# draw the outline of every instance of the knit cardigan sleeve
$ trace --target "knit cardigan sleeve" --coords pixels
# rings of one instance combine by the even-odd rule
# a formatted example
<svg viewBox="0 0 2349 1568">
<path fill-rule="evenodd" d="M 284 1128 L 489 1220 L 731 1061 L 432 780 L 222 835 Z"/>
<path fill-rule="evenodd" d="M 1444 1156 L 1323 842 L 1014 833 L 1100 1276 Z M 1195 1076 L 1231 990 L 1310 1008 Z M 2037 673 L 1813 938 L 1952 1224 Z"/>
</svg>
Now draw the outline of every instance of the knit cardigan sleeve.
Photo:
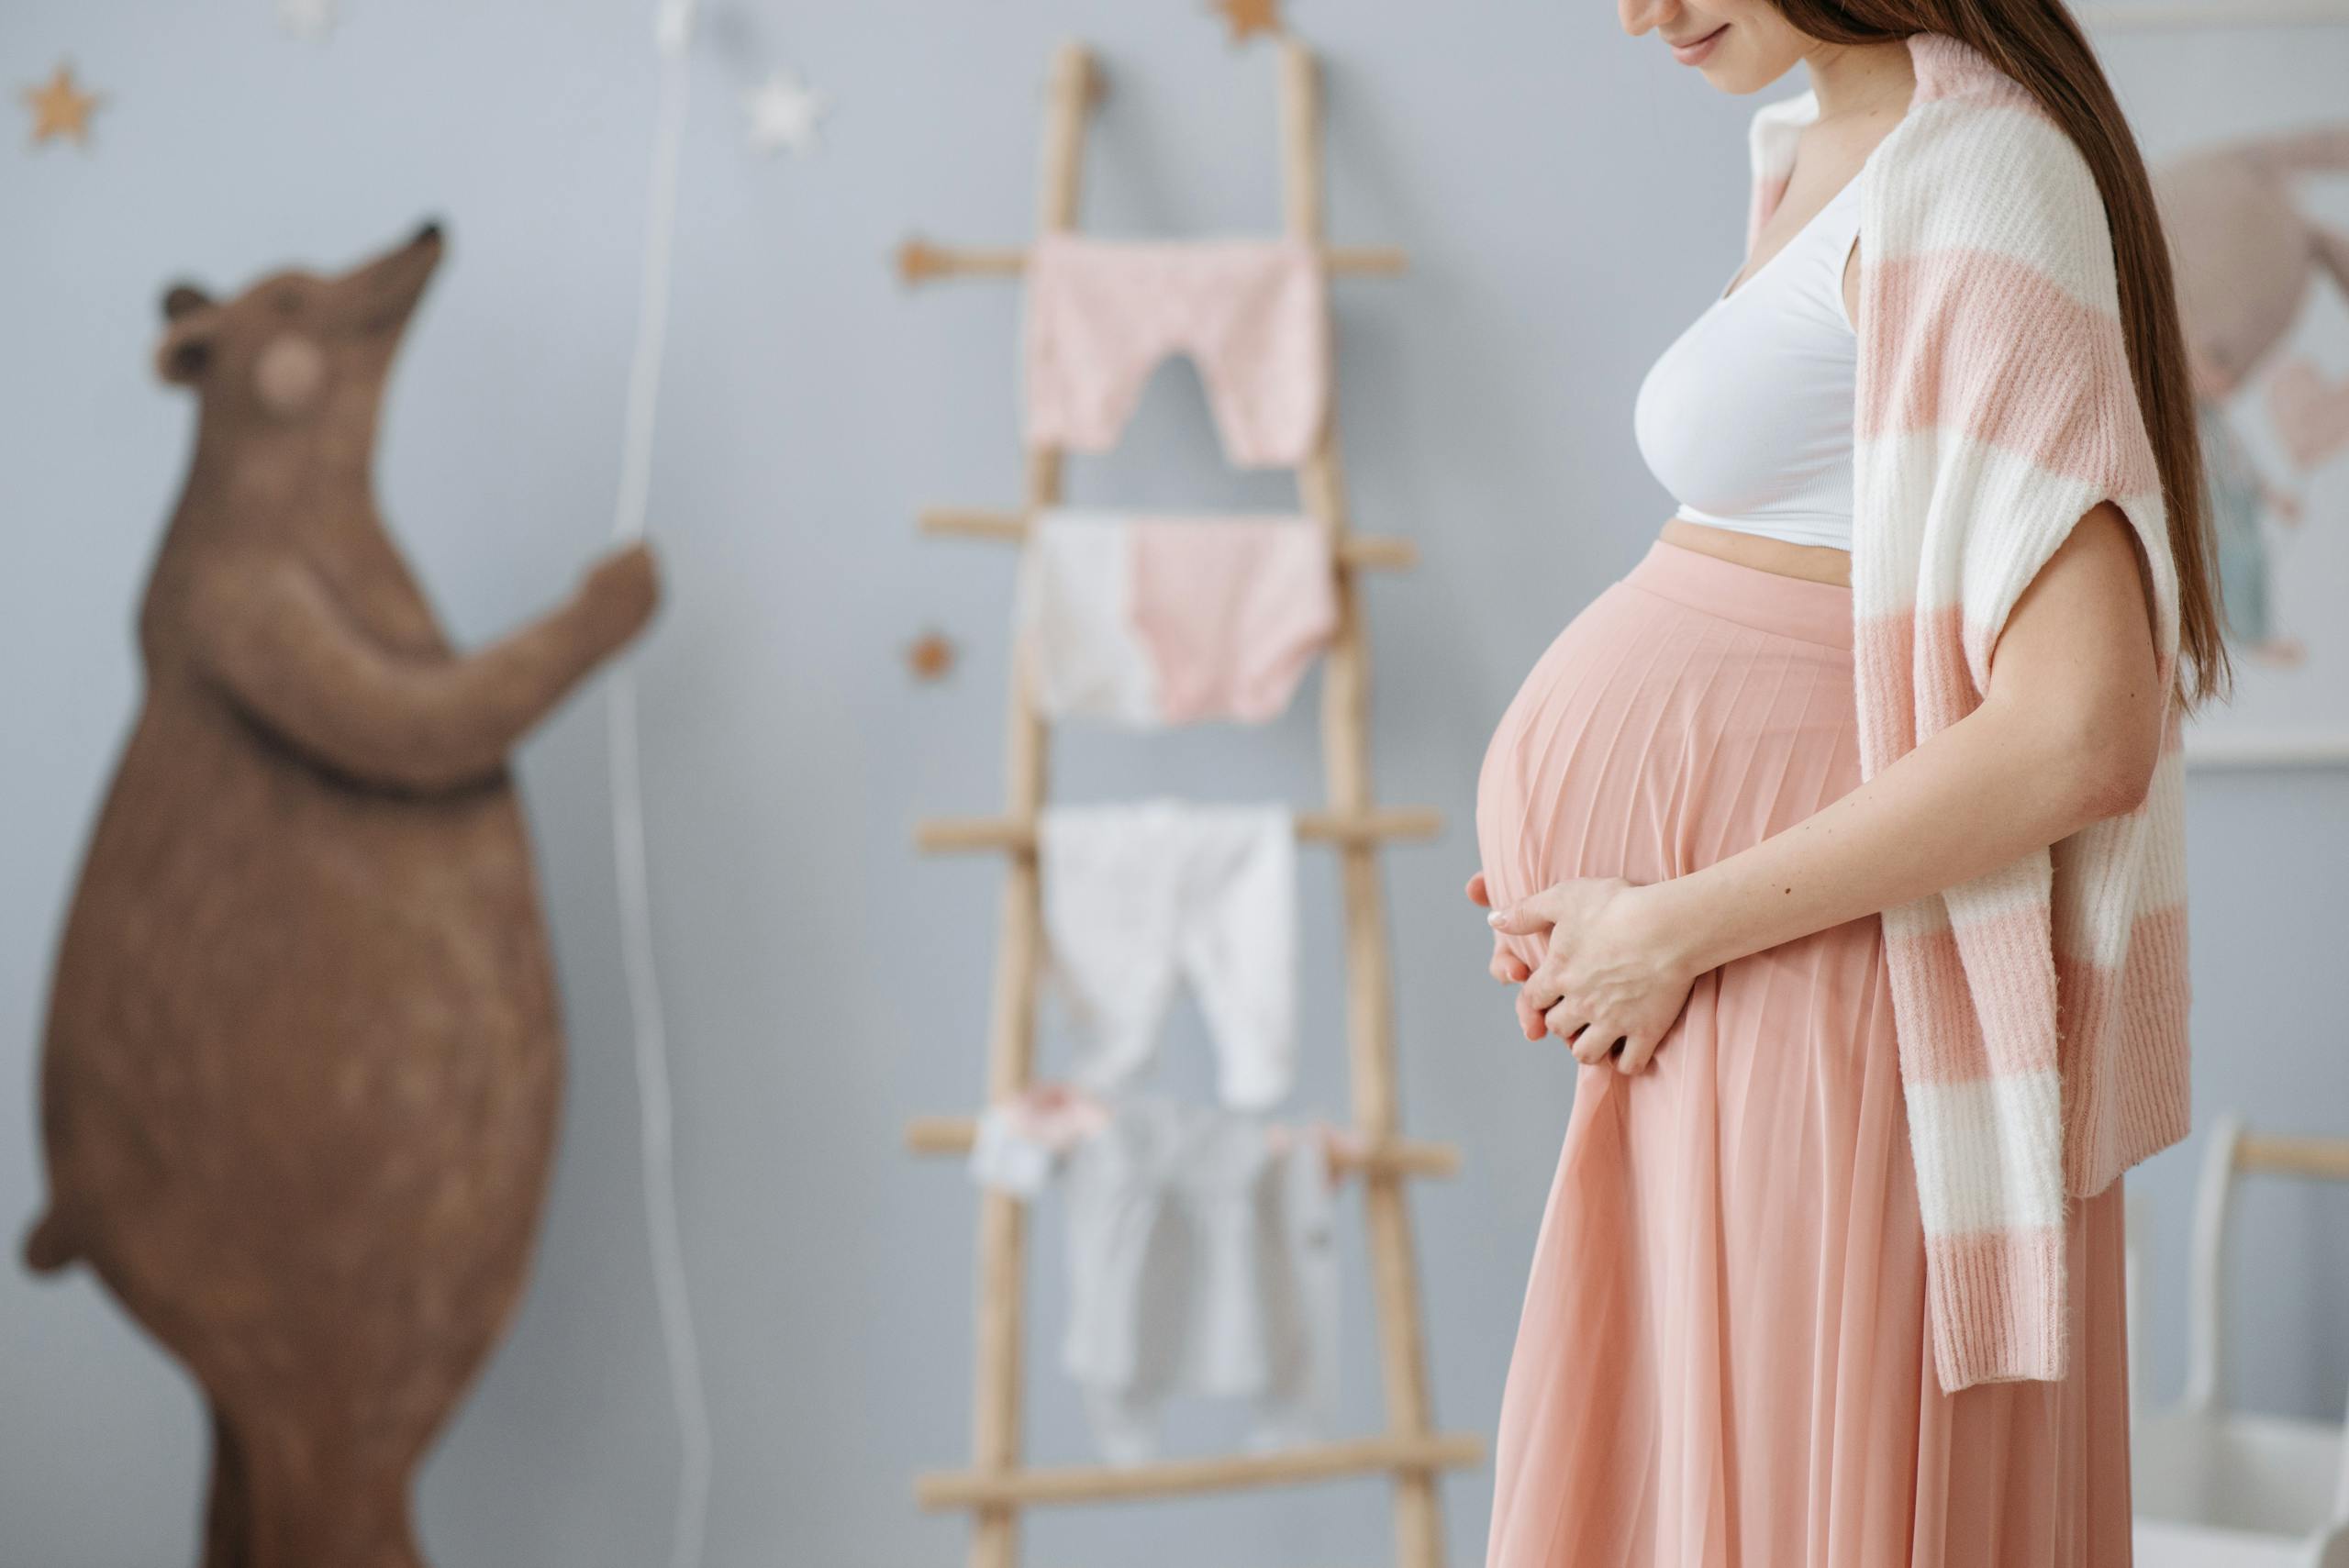
<svg viewBox="0 0 2349 1568">
<path fill-rule="evenodd" d="M 2144 548 L 2160 686 L 2169 689 L 2177 650 L 2177 592 L 2157 470 L 2130 372 L 2106 214 L 2084 155 L 2019 85 L 1959 40 L 1928 33 L 1909 39 L 1919 83 L 1909 111 L 1861 169 L 1853 573 L 1856 700 L 1864 778 L 1975 710 L 1987 690 L 1991 651 L 2020 595 L 2083 515 L 2105 499 L 2119 506 Z M 2172 706 L 2158 774 L 2147 803 L 1990 873 L 1883 913 L 1900 1063 L 1927 1252 L 1928 1318 L 1941 1385 L 2065 1375 L 2066 1198 L 2099 1192 L 2120 1169 L 2185 1133 L 2184 969 L 2177 714 Z M 1751 235 L 1782 190 L 1793 128 L 1816 107 L 1781 103 L 1756 115 Z"/>
</svg>

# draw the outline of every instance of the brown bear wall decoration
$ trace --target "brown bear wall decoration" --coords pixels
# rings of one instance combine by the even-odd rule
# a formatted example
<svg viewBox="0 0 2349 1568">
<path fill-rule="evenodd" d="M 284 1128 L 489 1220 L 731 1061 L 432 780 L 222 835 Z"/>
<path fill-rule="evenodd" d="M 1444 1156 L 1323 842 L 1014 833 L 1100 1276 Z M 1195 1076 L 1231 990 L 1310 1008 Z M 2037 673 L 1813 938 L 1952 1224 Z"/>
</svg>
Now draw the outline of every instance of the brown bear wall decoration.
<svg viewBox="0 0 2349 1568">
<path fill-rule="evenodd" d="M 550 1169 L 562 1077 L 558 1006 L 527 833 L 506 760 L 520 736 L 648 622 L 657 596 L 652 560 L 640 546 L 605 559 L 561 607 L 479 652 L 454 652 L 376 512 L 369 473 L 384 385 L 403 331 L 443 251 L 437 225 L 342 276 L 279 273 L 223 304 L 183 284 L 167 295 L 159 369 L 200 398 L 195 452 L 139 613 L 146 696 L 90 842 L 58 957 L 43 1061 L 42 1113 L 50 1201 L 25 1245 L 37 1271 L 84 1262 L 195 1378 L 210 1402 L 214 1442 L 204 1562 L 210 1568 L 410 1568 L 422 1562 L 408 1516 L 411 1473 L 507 1323 L 519 1296 Z"/>
</svg>

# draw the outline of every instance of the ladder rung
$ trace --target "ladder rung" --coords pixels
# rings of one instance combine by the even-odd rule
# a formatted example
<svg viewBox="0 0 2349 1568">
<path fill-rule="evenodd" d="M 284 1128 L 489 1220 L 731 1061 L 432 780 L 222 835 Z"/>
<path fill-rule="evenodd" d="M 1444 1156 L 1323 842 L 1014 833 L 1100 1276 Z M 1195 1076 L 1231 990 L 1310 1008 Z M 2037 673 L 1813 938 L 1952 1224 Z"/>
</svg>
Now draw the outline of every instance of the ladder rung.
<svg viewBox="0 0 2349 1568">
<path fill-rule="evenodd" d="M 1390 1436 L 1214 1458 L 1165 1461 L 1123 1466 L 1107 1465 L 933 1473 L 918 1479 L 917 1498 L 924 1509 L 1089 1503 L 1309 1483 L 1352 1475 L 1475 1467 L 1484 1460 L 1484 1440 L 1472 1434 Z"/>
<path fill-rule="evenodd" d="M 1017 542 L 1026 538 L 1030 520 L 1028 515 L 1018 510 L 934 506 L 919 513 L 919 528 L 928 534 Z M 1335 553 L 1340 563 L 1357 569 L 1403 571 L 1414 567 L 1419 560 L 1415 542 L 1407 538 L 1348 535 L 1338 541 Z"/>
<path fill-rule="evenodd" d="M 1296 833 L 1300 841 L 1346 844 L 1392 840 L 1426 840 L 1442 831 L 1442 815 L 1432 807 L 1398 807 L 1355 813 L 1306 811 L 1296 814 Z M 923 819 L 916 825 L 917 846 L 925 852 L 939 853 L 1030 850 L 1037 840 L 1035 822 L 1008 817 L 946 817 Z"/>
<path fill-rule="evenodd" d="M 1022 247 L 971 247 L 937 245 L 917 237 L 905 241 L 898 250 L 896 261 L 900 280 L 908 286 L 952 277 L 1013 277 L 1024 273 L 1029 251 Z M 1396 246 L 1323 246 L 1324 271 L 1334 276 L 1397 277 L 1408 270 L 1408 254 Z"/>
<path fill-rule="evenodd" d="M 2349 1141 L 2328 1138 L 2244 1132 L 2238 1141 L 2234 1166 L 2243 1171 L 2349 1181 Z"/>
<path fill-rule="evenodd" d="M 1341 1144 L 1334 1151 L 1335 1162 L 1343 1170 L 1365 1174 L 1423 1177 L 1451 1177 L 1458 1173 L 1461 1151 L 1454 1144 L 1394 1138 L 1352 1149 Z M 975 1135 L 975 1121 L 968 1117 L 933 1116 L 912 1118 L 905 1125 L 904 1139 L 907 1150 L 918 1155 L 959 1156 L 968 1152 Z"/>
</svg>

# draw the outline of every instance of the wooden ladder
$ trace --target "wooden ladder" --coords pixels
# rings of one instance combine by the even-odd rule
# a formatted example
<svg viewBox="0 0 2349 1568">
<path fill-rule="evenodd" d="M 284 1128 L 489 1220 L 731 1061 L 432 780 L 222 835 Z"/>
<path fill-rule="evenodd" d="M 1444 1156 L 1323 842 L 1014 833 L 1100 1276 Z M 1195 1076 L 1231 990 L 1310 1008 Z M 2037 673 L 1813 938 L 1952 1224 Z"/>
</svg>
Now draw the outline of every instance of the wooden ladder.
<svg viewBox="0 0 2349 1568">
<path fill-rule="evenodd" d="M 972 1568 L 1014 1568 L 1020 1510 L 1039 1506 L 1163 1497 L 1384 1473 L 1392 1474 L 1397 1555 L 1403 1568 L 1439 1568 L 1443 1555 L 1436 1474 L 1483 1462 L 1481 1439 L 1435 1431 L 1428 1384 L 1416 1264 L 1403 1181 L 1455 1170 L 1456 1149 L 1402 1139 L 1398 1130 L 1388 947 L 1376 854 L 1388 840 L 1431 838 L 1441 825 L 1435 811 L 1381 809 L 1373 802 L 1368 744 L 1369 670 L 1357 583 L 1360 571 L 1409 567 L 1417 555 L 1408 540 L 1363 538 L 1351 533 L 1333 412 L 1297 473 L 1302 507 L 1331 534 L 1338 618 L 1324 661 L 1322 726 L 1328 805 L 1297 817 L 1299 840 L 1331 844 L 1341 862 L 1352 1110 L 1357 1140 L 1348 1161 L 1363 1179 L 1386 1413 L 1386 1431 L 1374 1437 L 1238 1455 L 1119 1465 L 1031 1468 L 1021 1462 L 1027 1210 L 1019 1198 L 990 1191 L 980 1198 L 973 1461 L 969 1470 L 920 1476 L 916 1496 L 924 1508 L 973 1511 Z M 928 851 L 1001 851 L 1008 858 L 988 1043 L 986 1094 L 989 1104 L 1016 1096 L 1031 1084 L 1041 925 L 1035 838 L 1046 791 L 1048 738 L 1023 649 L 1015 649 L 1006 744 L 1008 803 L 1002 817 L 925 820 L 917 840 Z M 1286 234 L 1319 248 L 1330 274 L 1396 275 L 1405 263 L 1398 250 L 1326 245 L 1319 81 L 1314 55 L 1297 40 L 1284 40 L 1278 70 Z M 1075 227 L 1087 113 L 1100 94 L 1099 69 L 1085 47 L 1068 42 L 1052 61 L 1041 172 L 1040 230 L 1057 233 Z M 925 512 L 925 532 L 1020 541 L 1033 515 L 1062 500 L 1063 452 L 1038 448 L 1028 453 L 1026 509 L 1014 513 L 959 509 Z M 1022 250 L 941 248 L 914 239 L 900 250 L 898 268 L 909 284 L 943 277 L 1021 275 Z M 918 1153 L 967 1151 L 975 1129 L 972 1118 L 929 1117 L 909 1123 L 906 1141 Z"/>
</svg>

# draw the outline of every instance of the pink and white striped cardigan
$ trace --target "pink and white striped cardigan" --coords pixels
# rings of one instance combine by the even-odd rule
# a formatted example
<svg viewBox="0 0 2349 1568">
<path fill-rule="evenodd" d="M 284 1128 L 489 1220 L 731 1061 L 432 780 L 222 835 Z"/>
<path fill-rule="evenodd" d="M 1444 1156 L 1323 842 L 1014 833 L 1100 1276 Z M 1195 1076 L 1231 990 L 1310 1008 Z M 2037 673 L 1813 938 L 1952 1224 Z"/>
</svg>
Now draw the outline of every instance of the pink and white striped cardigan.
<svg viewBox="0 0 2349 1568">
<path fill-rule="evenodd" d="M 2170 687 L 2178 648 L 2178 594 L 2154 458 L 2131 379 L 2105 210 L 2085 157 L 2021 85 L 1967 42 L 1932 32 L 1909 39 L 1917 90 L 1905 116 L 1860 169 L 1853 577 L 1856 700 L 1863 776 L 1869 776 L 1981 702 L 1995 639 L 2021 593 L 2085 512 L 2108 498 L 2127 513 L 2150 562 L 2160 684 Z M 1971 881 L 1883 914 L 1910 1140 L 1928 1252 L 1928 1314 L 1941 1386 L 2064 1375 L 2065 1365 L 2065 1229 L 2067 1195 L 2087 1196 L 2188 1131 L 2187 971 L 2179 711 L 2172 701 L 2164 752 L 2146 803 Z M 1787 186 L 1799 129 L 1818 114 L 1814 94 L 1768 103 L 1753 114 L 1747 251 Z"/>
</svg>

